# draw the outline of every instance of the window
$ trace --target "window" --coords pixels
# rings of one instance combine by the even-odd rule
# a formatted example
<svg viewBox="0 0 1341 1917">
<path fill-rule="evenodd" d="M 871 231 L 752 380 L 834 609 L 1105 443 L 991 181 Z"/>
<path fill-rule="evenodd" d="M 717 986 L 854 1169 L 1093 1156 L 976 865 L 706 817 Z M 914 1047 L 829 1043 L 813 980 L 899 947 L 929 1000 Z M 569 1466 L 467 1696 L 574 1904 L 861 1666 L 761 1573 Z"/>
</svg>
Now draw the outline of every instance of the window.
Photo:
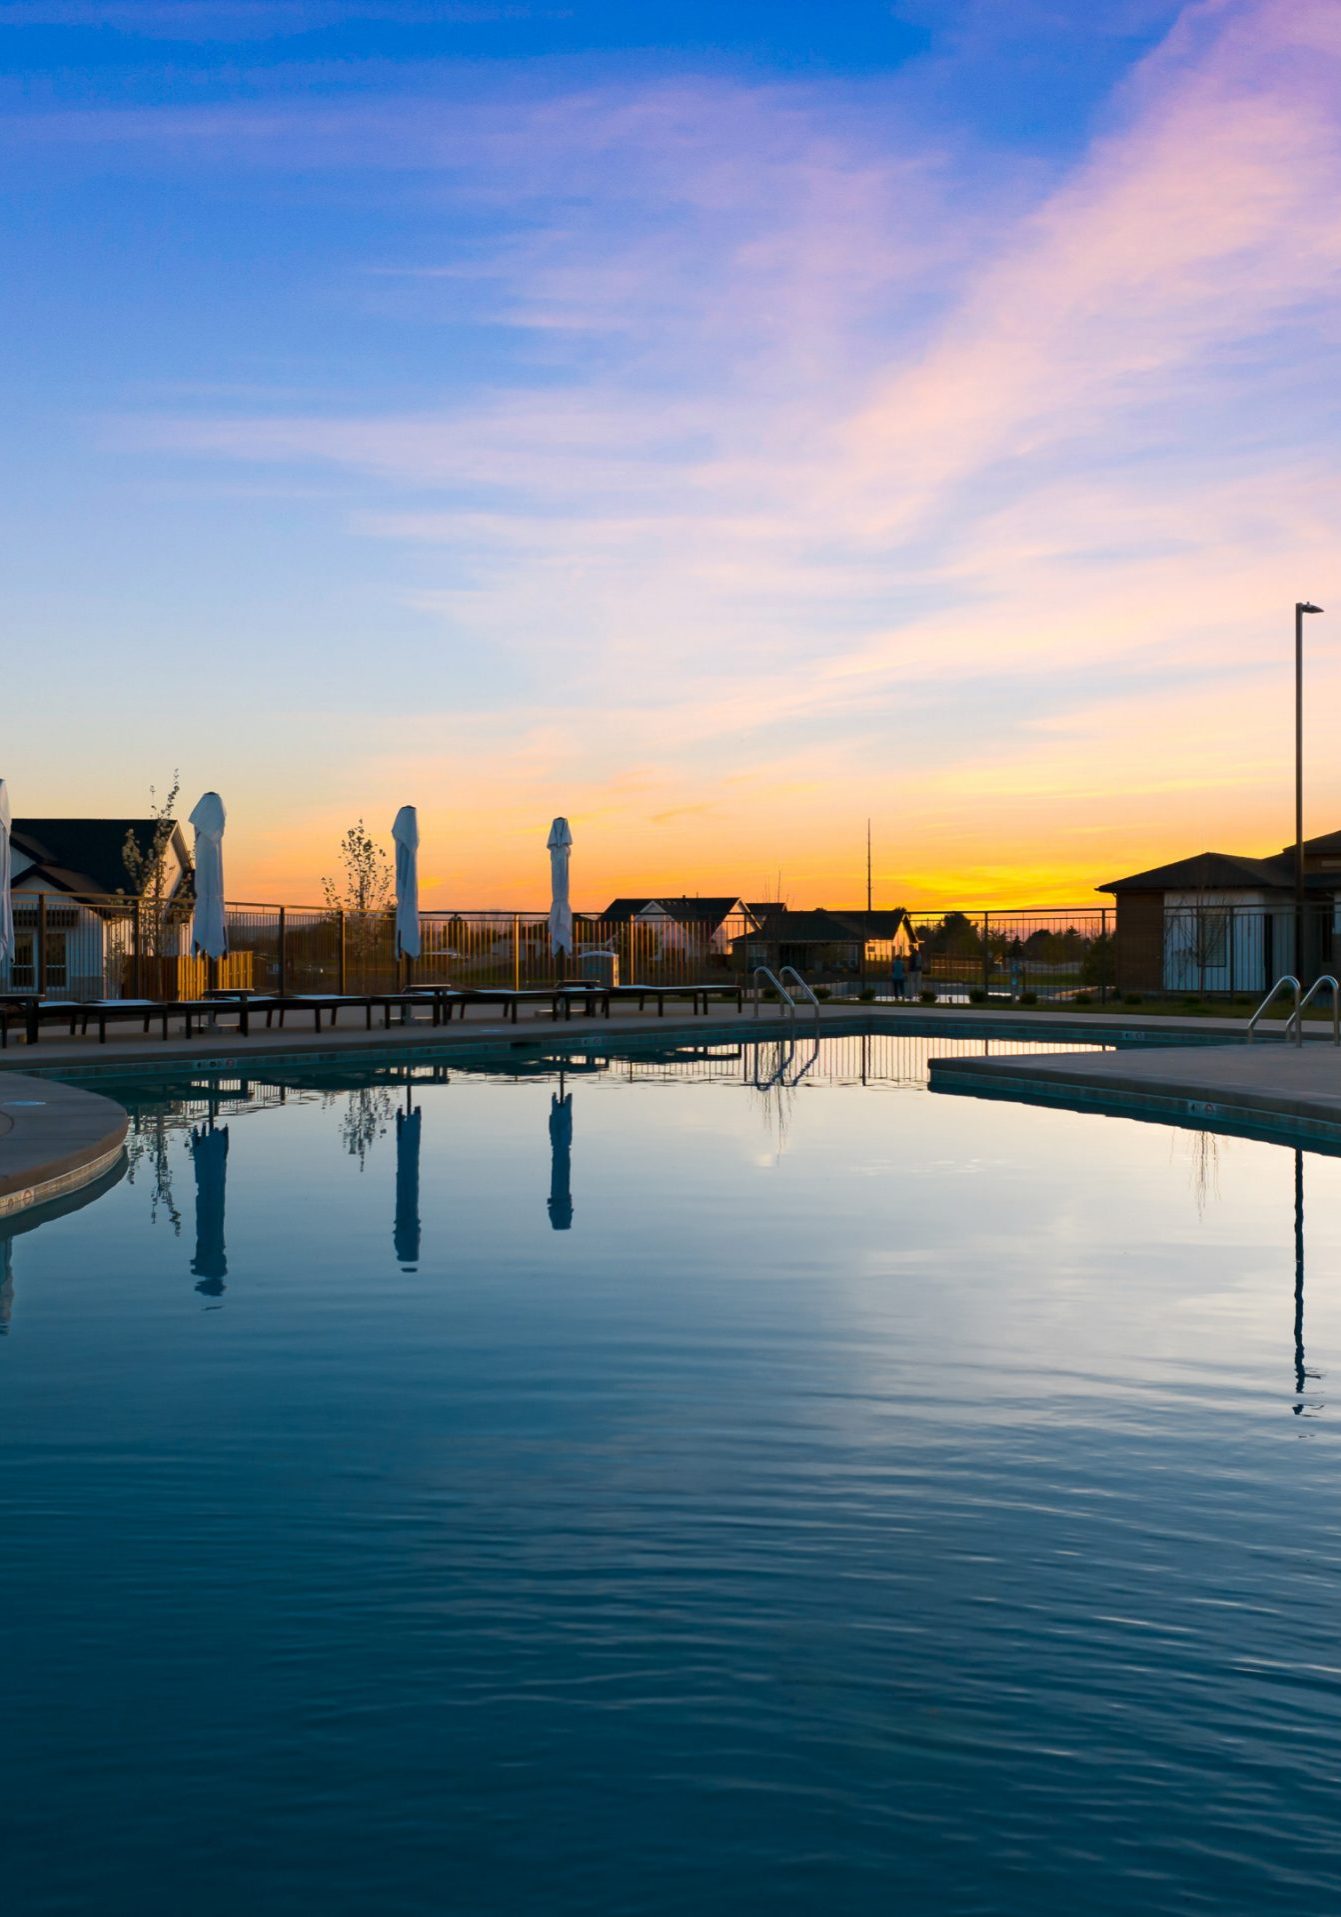
<svg viewBox="0 0 1341 1917">
<path fill-rule="evenodd" d="M 35 933 L 16 929 L 11 964 L 11 985 L 14 990 L 33 990 L 36 986 L 35 951 Z"/>
<path fill-rule="evenodd" d="M 33 991 L 39 989 L 37 970 L 37 935 L 35 929 L 16 929 L 11 968 L 11 989 L 18 991 Z M 46 989 L 63 991 L 68 989 L 68 960 L 66 931 L 48 929 L 46 939 Z"/>
</svg>

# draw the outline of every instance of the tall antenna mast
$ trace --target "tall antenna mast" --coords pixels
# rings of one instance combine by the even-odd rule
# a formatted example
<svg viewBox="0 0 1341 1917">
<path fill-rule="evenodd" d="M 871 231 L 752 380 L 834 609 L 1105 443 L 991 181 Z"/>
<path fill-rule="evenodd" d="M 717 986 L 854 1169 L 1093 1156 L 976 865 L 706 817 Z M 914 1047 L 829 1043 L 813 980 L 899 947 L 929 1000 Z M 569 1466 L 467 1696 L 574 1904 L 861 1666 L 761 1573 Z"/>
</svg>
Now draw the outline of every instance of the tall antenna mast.
<svg viewBox="0 0 1341 1917">
<path fill-rule="evenodd" d="M 867 839 L 866 878 L 867 908 L 868 914 L 872 909 L 872 856 L 871 833 L 871 821 L 868 816 L 867 825 Z"/>
</svg>

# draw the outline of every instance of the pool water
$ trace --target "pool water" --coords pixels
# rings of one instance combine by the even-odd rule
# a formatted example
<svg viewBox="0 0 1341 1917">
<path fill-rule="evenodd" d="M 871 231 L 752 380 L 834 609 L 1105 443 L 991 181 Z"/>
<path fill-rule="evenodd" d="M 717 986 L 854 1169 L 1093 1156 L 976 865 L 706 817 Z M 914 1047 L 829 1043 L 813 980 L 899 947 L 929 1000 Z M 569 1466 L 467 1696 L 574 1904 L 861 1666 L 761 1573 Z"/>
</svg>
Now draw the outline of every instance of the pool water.
<svg viewBox="0 0 1341 1917">
<path fill-rule="evenodd" d="M 3 1909 L 12 1917 L 67 1913 L 733 1913 L 1298 1912 L 1341 1900 L 1341 1474 L 1328 1378 L 1341 1342 L 1341 1160 L 1126 1120 L 927 1094 L 925 1040 L 827 1038 L 803 1078 L 808 1052 L 705 1043 L 659 1057 L 505 1055 L 467 1067 L 368 1067 L 116 1087 L 135 1112 L 132 1169 L 95 1201 L 6 1241 L 0 1355 Z"/>
</svg>

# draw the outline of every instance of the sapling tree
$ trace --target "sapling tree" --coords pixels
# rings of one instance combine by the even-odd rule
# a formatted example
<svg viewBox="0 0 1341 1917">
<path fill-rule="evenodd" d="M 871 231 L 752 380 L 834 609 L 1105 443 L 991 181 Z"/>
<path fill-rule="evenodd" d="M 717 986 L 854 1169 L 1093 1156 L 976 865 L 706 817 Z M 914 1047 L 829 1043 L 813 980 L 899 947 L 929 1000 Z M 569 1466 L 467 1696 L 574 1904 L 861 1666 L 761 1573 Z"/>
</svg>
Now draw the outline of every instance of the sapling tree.
<svg viewBox="0 0 1341 1917">
<path fill-rule="evenodd" d="M 390 902 L 393 880 L 389 857 L 368 832 L 361 817 L 356 824 L 347 829 L 340 842 L 338 876 L 325 876 L 321 882 L 328 908 L 355 914 L 375 914 L 386 910 Z"/>
<path fill-rule="evenodd" d="M 156 786 L 150 786 L 150 818 L 153 824 L 147 842 L 142 842 L 133 828 L 128 829 L 122 848 L 122 861 L 129 883 L 128 889 L 140 902 L 142 935 L 149 954 L 160 959 L 172 949 L 168 929 L 182 914 L 174 906 L 168 853 L 175 828 L 175 809 L 180 791 L 180 773 L 175 769 L 170 786 L 160 800 Z"/>
<path fill-rule="evenodd" d="M 323 877 L 322 883 L 326 906 L 335 914 L 344 914 L 346 948 L 362 974 L 373 956 L 383 922 L 390 909 L 393 889 L 393 873 L 387 852 L 369 835 L 362 817 L 342 837 L 339 848 L 339 869 L 336 875 Z"/>
</svg>

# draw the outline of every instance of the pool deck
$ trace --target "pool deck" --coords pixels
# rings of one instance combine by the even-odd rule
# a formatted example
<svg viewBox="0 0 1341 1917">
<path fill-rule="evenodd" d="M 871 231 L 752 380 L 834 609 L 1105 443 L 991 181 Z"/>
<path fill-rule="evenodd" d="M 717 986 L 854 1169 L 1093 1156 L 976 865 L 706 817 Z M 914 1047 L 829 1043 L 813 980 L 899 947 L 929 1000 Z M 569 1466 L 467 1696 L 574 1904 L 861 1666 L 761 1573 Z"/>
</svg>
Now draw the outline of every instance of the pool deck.
<svg viewBox="0 0 1341 1917">
<path fill-rule="evenodd" d="M 145 1034 L 135 1022 L 109 1027 L 105 1045 L 93 1035 L 73 1038 L 49 1028 L 31 1048 L 15 1039 L 0 1054 L 0 1072 L 51 1073 L 64 1077 L 191 1061 L 236 1063 L 267 1058 L 324 1057 L 395 1052 L 407 1048 L 443 1051 L 541 1039 L 580 1048 L 587 1041 L 649 1036 L 673 1041 L 723 1032 L 773 1032 L 785 1023 L 783 1008 L 770 1004 L 740 1012 L 725 1002 L 703 1017 L 680 1005 L 663 1016 L 618 1004 L 608 1020 L 579 1014 L 553 1022 L 547 1011 L 524 1012 L 516 1025 L 487 1007 L 436 1028 L 426 1018 L 365 1030 L 361 1024 L 273 1029 L 257 1026 L 243 1039 L 225 1013 L 216 1030 L 194 1036 Z M 1243 1019 L 1190 1019 L 1128 1011 L 1075 1013 L 1053 1012 L 834 1000 L 821 1006 L 821 1027 L 868 1021 L 931 1037 L 942 1032 L 1015 1038 L 1036 1033 L 1040 1041 L 1099 1045 L 1119 1039 L 1222 1041 L 1243 1036 Z M 797 1015 L 796 1031 L 802 1035 L 813 1028 L 808 1008 Z"/>
<path fill-rule="evenodd" d="M 1145 1042 L 1152 1050 L 932 1060 L 933 1091 L 1010 1099 L 1258 1133 L 1269 1137 L 1302 1136 L 1341 1150 L 1341 1055 L 1331 1046 L 1328 1022 L 1307 1027 L 1303 1047 L 1286 1046 L 1269 1030 L 1259 1045 L 1245 1046 L 1243 1018 L 1189 1018 L 1125 1008 L 1084 1013 L 832 1000 L 821 1007 L 821 1029 L 888 1026 L 913 1036 L 966 1036 L 1093 1046 Z M 583 1050 L 631 1040 L 677 1043 L 774 1034 L 787 1023 L 783 1009 L 771 1004 L 738 1012 L 727 1002 L 705 1017 L 674 1006 L 664 1016 L 619 1004 L 609 1020 L 581 1014 L 554 1022 L 546 1012 L 527 1010 L 515 1025 L 487 1006 L 437 1028 L 425 1016 L 406 1024 L 253 1030 L 244 1040 L 224 1013 L 216 1030 L 188 1038 L 178 1030 L 165 1039 L 131 1024 L 110 1027 L 106 1044 L 47 1030 L 35 1046 L 13 1044 L 0 1054 L 0 1125 L 12 1156 L 18 1149 L 13 1118 L 42 1108 L 15 1106 L 14 1074 L 40 1085 L 53 1101 L 59 1087 L 188 1064 L 229 1069 L 248 1064 L 405 1056 L 420 1061 L 460 1052 L 524 1045 Z M 90 1122 L 89 1162 L 107 1163 L 111 1127 Z M 813 1030 L 808 1010 L 797 1018 L 797 1033 Z M 46 1147 L 33 1144 L 39 1171 Z M 16 1168 L 10 1187 L 25 1182 Z"/>
<path fill-rule="evenodd" d="M 1312 1036 L 1301 1048 L 1274 1042 L 1187 1047 L 1167 1044 L 1152 1050 L 1027 1057 L 933 1059 L 930 1071 L 933 1092 L 1023 1101 L 1209 1129 L 1233 1130 L 1270 1140 L 1291 1139 L 1341 1151 L 1341 1050 Z"/>
<path fill-rule="evenodd" d="M 11 1072 L 0 1083 L 0 1221 L 70 1196 L 116 1168 L 122 1159 L 128 1126 L 127 1112 L 112 1100 L 77 1086 Z"/>
</svg>

